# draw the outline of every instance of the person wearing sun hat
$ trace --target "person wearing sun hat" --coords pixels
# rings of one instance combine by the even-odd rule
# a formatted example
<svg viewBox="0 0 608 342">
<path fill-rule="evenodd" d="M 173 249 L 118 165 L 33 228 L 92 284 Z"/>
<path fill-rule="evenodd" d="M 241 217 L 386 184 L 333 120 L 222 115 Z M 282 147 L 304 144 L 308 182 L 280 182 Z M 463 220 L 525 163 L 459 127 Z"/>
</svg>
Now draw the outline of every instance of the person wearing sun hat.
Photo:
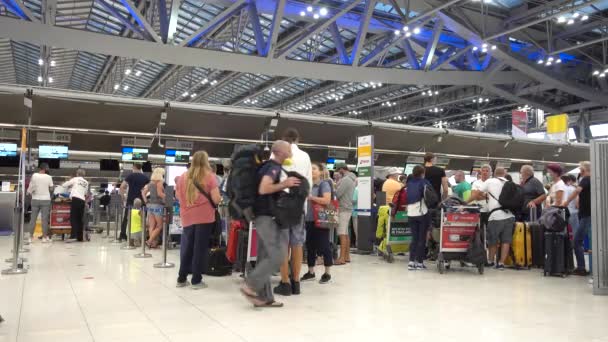
<svg viewBox="0 0 608 342">
<path fill-rule="evenodd" d="M 402 173 L 399 169 L 395 167 L 391 167 L 388 171 L 388 176 L 387 180 L 383 183 L 382 190 L 386 195 L 386 203 L 387 205 L 391 204 L 394 196 L 397 192 L 398 193 L 405 185 L 398 180 Z"/>
</svg>

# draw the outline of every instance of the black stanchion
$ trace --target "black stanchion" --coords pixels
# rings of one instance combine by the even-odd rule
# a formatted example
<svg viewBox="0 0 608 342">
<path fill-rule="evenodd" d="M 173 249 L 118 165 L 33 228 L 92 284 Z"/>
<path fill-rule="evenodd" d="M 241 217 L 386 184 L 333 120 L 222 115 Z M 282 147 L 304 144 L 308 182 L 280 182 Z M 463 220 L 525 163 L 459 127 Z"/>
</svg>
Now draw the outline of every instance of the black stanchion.
<svg viewBox="0 0 608 342">
<path fill-rule="evenodd" d="M 134 257 L 137 258 L 150 258 L 153 256 L 149 253 L 146 253 L 145 233 L 144 235 L 146 225 L 145 225 L 147 214 L 147 209 L 143 208 L 141 210 L 141 215 L 142 234 L 141 253 L 135 254 Z"/>
<path fill-rule="evenodd" d="M 132 215 L 132 207 L 128 205 L 127 210 L 127 222 L 128 222 L 127 227 L 127 231 L 126 233 L 127 235 L 126 244 L 120 248 L 123 250 L 131 250 L 136 248 L 137 247 L 131 245 L 131 239 L 132 219 L 131 221 Z M 142 243 L 143 245 L 143 240 Z"/>
</svg>

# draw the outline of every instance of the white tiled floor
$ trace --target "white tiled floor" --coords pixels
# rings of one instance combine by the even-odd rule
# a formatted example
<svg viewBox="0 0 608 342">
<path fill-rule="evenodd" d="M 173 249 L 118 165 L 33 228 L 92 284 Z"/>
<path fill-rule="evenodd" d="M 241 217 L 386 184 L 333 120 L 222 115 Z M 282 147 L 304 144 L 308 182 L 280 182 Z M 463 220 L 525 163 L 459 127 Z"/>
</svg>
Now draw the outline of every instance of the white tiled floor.
<svg viewBox="0 0 608 342">
<path fill-rule="evenodd" d="M 288 341 L 292 342 L 309 341 L 482 341 L 596 341 L 608 342 L 608 297 L 593 297 L 586 278 L 543 278 L 538 270 L 501 272 L 490 270 L 482 277 L 470 269 L 439 275 L 434 268 L 424 272 L 408 272 L 403 258 L 390 265 L 372 256 L 355 256 L 351 265 L 333 268 L 334 282 L 328 285 L 305 283 L 302 296 L 287 298 L 283 309 L 254 310 L 238 295 L 239 277 L 206 278 L 210 288 L 199 291 L 174 288 L 177 269 L 156 269 L 151 266 L 160 260 L 160 250 L 153 251 L 154 257 L 149 259 L 132 258 L 137 251 L 126 251 L 97 237 L 90 243 L 70 245 L 58 242 L 48 245 L 35 242 L 28 253 L 30 269 L 28 275 L 0 276 L 0 313 L 6 320 L 0 327 L 0 341 L 68 342 L 73 341 L 189 341 Z M 11 237 L 0 237 L 0 258 L 10 257 Z M 177 262 L 177 251 L 170 251 L 170 261 Z"/>
</svg>

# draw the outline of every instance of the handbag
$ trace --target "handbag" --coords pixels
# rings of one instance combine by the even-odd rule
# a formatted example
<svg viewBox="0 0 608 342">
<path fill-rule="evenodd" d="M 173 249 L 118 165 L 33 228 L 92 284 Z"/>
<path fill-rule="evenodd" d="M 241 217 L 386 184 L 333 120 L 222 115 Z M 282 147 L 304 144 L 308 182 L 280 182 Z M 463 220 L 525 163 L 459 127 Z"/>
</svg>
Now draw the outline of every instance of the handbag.
<svg viewBox="0 0 608 342">
<path fill-rule="evenodd" d="M 206 197 L 206 198 L 210 204 L 214 209 L 215 217 L 215 223 L 212 230 L 210 238 L 210 247 L 217 247 L 222 245 L 221 239 L 222 229 L 222 221 L 218 210 L 218 206 L 214 203 L 209 193 L 203 189 L 203 188 L 199 183 L 195 181 L 194 184 L 197 189 L 202 195 Z"/>
<path fill-rule="evenodd" d="M 338 222 L 339 202 L 335 197 L 332 189 L 332 199 L 328 205 L 324 205 L 316 203 L 312 203 L 311 208 L 312 206 L 314 224 L 316 228 L 325 229 L 334 229 L 338 227 Z"/>
</svg>

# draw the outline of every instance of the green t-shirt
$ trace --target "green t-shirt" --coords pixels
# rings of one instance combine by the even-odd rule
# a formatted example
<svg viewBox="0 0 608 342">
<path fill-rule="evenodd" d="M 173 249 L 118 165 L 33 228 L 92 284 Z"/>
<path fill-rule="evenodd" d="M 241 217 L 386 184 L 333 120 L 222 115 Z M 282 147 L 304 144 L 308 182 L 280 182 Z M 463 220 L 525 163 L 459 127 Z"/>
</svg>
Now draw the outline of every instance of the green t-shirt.
<svg viewBox="0 0 608 342">
<path fill-rule="evenodd" d="M 461 200 L 468 201 L 470 197 L 472 188 L 471 184 L 465 181 L 463 181 L 455 186 L 453 189 L 454 194 L 458 196 Z"/>
</svg>

